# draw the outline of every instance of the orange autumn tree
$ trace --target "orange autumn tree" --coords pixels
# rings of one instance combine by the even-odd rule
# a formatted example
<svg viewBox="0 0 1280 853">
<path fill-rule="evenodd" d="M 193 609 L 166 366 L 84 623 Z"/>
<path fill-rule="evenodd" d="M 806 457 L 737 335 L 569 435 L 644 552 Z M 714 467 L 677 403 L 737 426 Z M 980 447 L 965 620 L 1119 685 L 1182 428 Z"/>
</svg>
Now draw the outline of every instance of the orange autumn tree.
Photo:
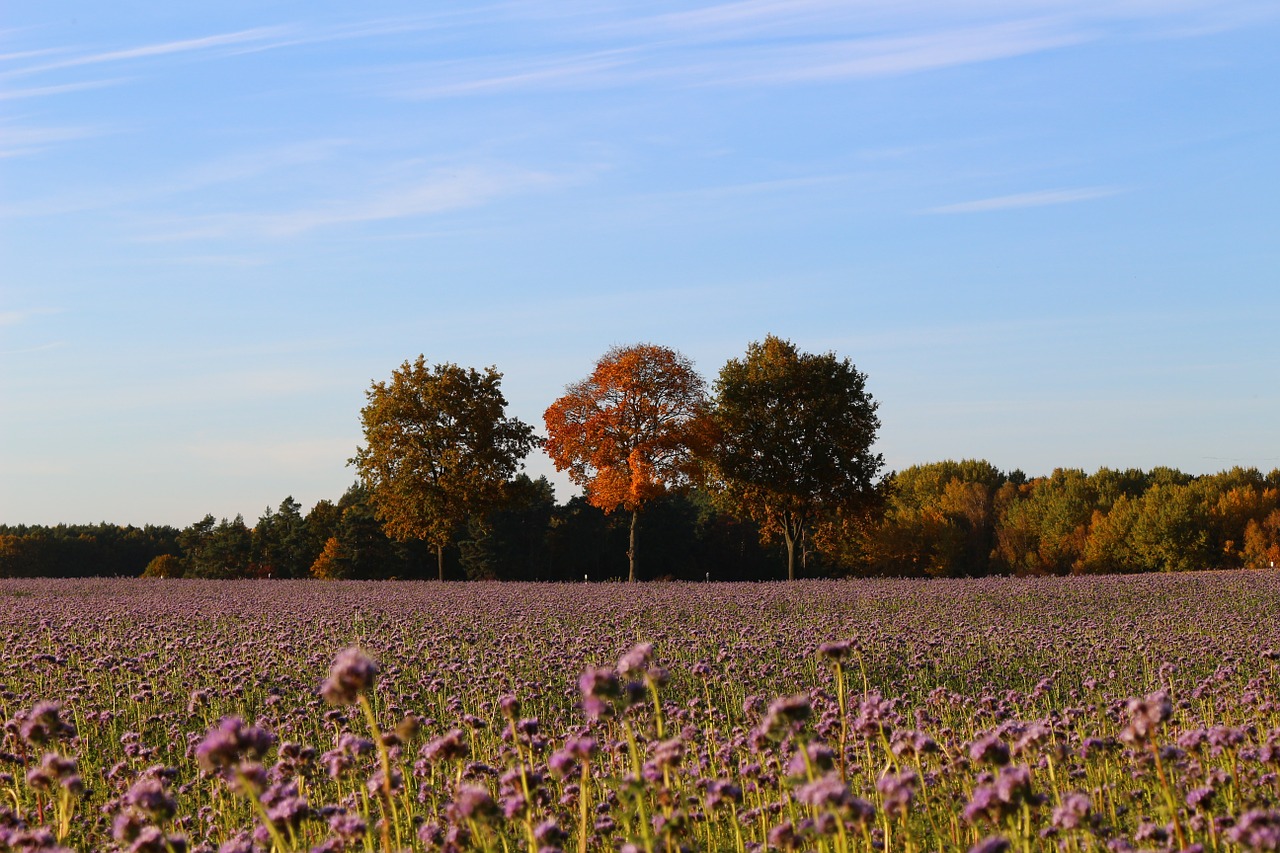
<svg viewBox="0 0 1280 853">
<path fill-rule="evenodd" d="M 710 445 L 706 385 L 687 357 L 672 349 L 649 344 L 638 344 L 612 348 L 602 357 L 589 377 L 566 388 L 566 393 L 544 412 L 547 434 L 544 449 L 556 467 L 584 488 L 588 502 L 608 513 L 620 508 L 632 514 L 628 549 L 629 581 L 636 581 L 638 517 L 647 502 L 672 488 L 686 487 L 695 471 L 695 460 Z"/>
</svg>

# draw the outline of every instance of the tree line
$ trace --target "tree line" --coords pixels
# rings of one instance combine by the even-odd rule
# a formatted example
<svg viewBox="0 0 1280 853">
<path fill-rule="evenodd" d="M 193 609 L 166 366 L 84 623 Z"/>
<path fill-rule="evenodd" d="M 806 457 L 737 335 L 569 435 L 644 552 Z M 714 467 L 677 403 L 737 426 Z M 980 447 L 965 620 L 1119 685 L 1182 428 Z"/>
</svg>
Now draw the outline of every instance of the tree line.
<svg viewBox="0 0 1280 853">
<path fill-rule="evenodd" d="M 1248 467 L 1197 477 L 1170 468 L 1084 471 L 1063 468 L 1031 479 L 1016 470 L 1006 474 L 984 460 L 962 460 L 916 465 L 884 477 L 882 505 L 861 524 L 830 530 L 802 545 L 801 577 L 862 576 L 944 577 L 1120 573 L 1280 566 L 1280 469 L 1265 474 Z M 306 513 L 292 497 L 269 509 L 251 526 L 241 518 L 216 520 L 210 515 L 184 529 L 167 526 L 123 527 L 112 525 L 0 526 L 0 577 L 154 576 L 220 578 L 435 578 L 439 567 L 434 550 L 420 542 L 398 542 L 386 534 L 362 485 L 354 484 L 337 501 L 321 500 Z M 519 474 L 506 486 L 503 503 L 482 523 L 473 523 L 444 554 L 447 579 L 598 581 L 626 578 L 630 517 L 606 513 L 579 496 L 559 504 L 548 480 Z M 776 580 L 786 547 L 781 541 L 761 543 L 759 526 L 718 511 L 709 494 L 696 488 L 659 497 L 640 517 L 648 544 L 645 580 Z"/>
<path fill-rule="evenodd" d="M 187 528 L 0 528 L 0 575 L 118 573 L 145 553 L 145 574 L 166 577 L 410 577 L 569 580 L 613 578 L 750 579 L 807 576 L 844 574 L 930 576 L 1094 573 L 1272 565 L 1280 559 L 1280 473 L 1238 468 L 1199 478 L 1171 469 L 1084 472 L 1067 468 L 1034 479 L 975 460 L 941 462 L 883 474 L 883 458 L 872 450 L 880 424 L 864 373 L 833 353 L 810 354 L 771 334 L 725 364 L 710 387 L 684 355 L 652 343 L 612 348 L 544 412 L 545 437 L 507 413 L 499 371 L 407 360 L 386 382 L 373 381 L 360 414 L 365 440 L 351 460 L 358 481 L 338 502 L 320 501 L 305 515 L 290 497 L 255 523 L 207 517 Z M 524 458 L 538 446 L 584 493 L 558 505 L 549 481 L 520 473 Z"/>
</svg>

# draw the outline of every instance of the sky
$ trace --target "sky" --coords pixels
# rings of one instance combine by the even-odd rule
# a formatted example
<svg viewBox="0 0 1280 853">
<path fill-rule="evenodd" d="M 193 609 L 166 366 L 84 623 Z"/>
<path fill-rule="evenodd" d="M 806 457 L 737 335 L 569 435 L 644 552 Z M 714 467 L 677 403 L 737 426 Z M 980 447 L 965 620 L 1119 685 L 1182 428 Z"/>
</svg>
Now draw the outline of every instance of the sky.
<svg viewBox="0 0 1280 853">
<path fill-rule="evenodd" d="M 500 369 L 510 413 L 542 429 L 542 411 L 612 346 L 651 341 L 684 352 L 711 383 L 723 364 L 769 334 L 852 360 L 878 403 L 886 471 L 947 459 L 979 458 L 1036 476 L 1060 467 L 1176 467 L 1191 473 L 1280 466 L 1280 4 L 1256 0 L 737 0 L 725 2 L 380 2 L 12 0 L 0 10 L 0 524 L 191 524 L 207 514 L 253 520 L 291 495 L 306 509 L 350 486 L 366 390 L 409 359 Z M 541 454 L 527 471 L 551 476 L 562 501 L 574 491 Z"/>
</svg>

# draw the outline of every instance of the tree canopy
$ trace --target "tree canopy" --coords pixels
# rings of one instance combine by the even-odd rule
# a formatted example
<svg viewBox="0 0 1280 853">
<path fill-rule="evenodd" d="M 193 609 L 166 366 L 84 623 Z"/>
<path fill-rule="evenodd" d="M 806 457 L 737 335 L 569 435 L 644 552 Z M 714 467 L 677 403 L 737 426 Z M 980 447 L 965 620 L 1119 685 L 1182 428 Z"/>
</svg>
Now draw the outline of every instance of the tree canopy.
<svg viewBox="0 0 1280 853">
<path fill-rule="evenodd" d="M 688 358 L 673 349 L 647 344 L 610 348 L 586 379 L 568 386 L 564 395 L 551 404 L 544 414 L 547 436 L 544 448 L 555 466 L 584 488 L 588 502 L 608 513 L 620 508 L 632 513 L 629 548 L 629 580 L 636 580 L 639 513 L 645 504 L 669 489 L 690 483 L 698 460 L 709 444 L 705 383 Z"/>
<path fill-rule="evenodd" d="M 517 473 L 526 454 L 539 443 L 530 426 L 505 414 L 507 402 L 500 389 L 501 374 L 491 367 L 482 372 L 452 364 L 427 365 L 421 355 L 413 362 L 405 362 L 387 382 L 373 382 L 361 415 L 366 443 L 351 460 L 369 491 L 374 507 L 388 534 L 399 541 L 422 539 L 435 548 L 440 579 L 444 576 L 444 550 L 470 518 L 483 514 L 501 498 L 503 484 Z"/>
<path fill-rule="evenodd" d="M 766 534 L 782 533 L 788 549 L 788 579 L 795 578 L 795 550 L 816 523 L 838 519 L 865 504 L 874 493 L 875 477 L 883 466 L 883 457 L 871 451 L 879 426 L 877 406 L 865 388 L 866 377 L 847 360 L 830 353 L 815 355 L 800 352 L 793 343 L 770 335 L 761 343 L 751 343 L 744 359 L 731 359 L 721 370 L 714 389 L 713 415 L 718 439 L 711 452 L 709 470 L 712 483 L 725 504 L 756 521 Z"/>
</svg>

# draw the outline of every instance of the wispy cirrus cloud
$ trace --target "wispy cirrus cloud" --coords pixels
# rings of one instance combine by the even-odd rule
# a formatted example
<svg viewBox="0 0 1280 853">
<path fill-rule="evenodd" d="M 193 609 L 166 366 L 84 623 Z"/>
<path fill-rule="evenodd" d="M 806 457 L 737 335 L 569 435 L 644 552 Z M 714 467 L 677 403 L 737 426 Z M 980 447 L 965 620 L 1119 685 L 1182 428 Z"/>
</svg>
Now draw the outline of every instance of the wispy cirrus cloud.
<svg viewBox="0 0 1280 853">
<path fill-rule="evenodd" d="M 176 54 L 196 52 L 278 38 L 288 32 L 287 27 L 262 27 L 195 38 L 168 41 L 122 49 L 83 54 L 47 62 L 0 71 L 0 79 L 8 79 L 66 69 Z"/>
<path fill-rule="evenodd" d="M 432 98 L 615 87 L 664 81 L 671 85 L 789 85 L 909 74 L 1025 56 L 1104 40 L 1190 37 L 1280 16 L 1280 6 L 1268 8 L 1255 0 L 1176 0 L 1167 4 L 1140 0 L 997 0 L 960 4 L 931 0 L 741 0 L 692 8 L 620 16 L 608 11 L 568 19 L 556 32 L 560 50 L 496 55 L 384 68 L 389 81 L 383 90 L 394 96 Z M 560 19 L 548 11 L 542 17 L 531 13 L 529 31 L 538 33 Z"/>
<path fill-rule="evenodd" d="M 114 186 L 76 187 L 71 191 L 58 194 L 48 193 L 25 200 L 16 200 L 0 205 L 0 218 L 24 218 L 51 216 L 136 205 L 184 193 L 205 190 L 219 185 L 250 181 L 269 174 L 280 174 L 295 168 L 320 164 L 331 158 L 348 143 L 344 139 L 324 138 L 237 152 L 218 157 L 148 182 Z M 4 127 L 0 125 L 0 156 L 4 155 L 6 136 Z M 15 139 L 21 141 L 23 132 L 19 129 Z M 59 131 L 54 129 L 49 132 L 55 136 Z"/>
<path fill-rule="evenodd" d="M 329 227 L 429 216 L 480 206 L 514 195 L 545 189 L 564 183 L 568 178 L 545 172 L 500 168 L 463 167 L 455 170 L 443 170 L 393 189 L 386 189 L 362 196 L 333 197 L 295 210 L 270 213 L 228 213 L 182 220 L 168 219 L 170 227 L 143 238 L 147 243 L 238 237 L 285 239 Z"/>
<path fill-rule="evenodd" d="M 483 62 L 435 64 L 417 69 L 418 76 L 427 81 L 420 84 L 409 84 L 394 94 L 409 98 L 442 98 L 470 95 L 497 94 L 533 89 L 551 89 L 606 85 L 617 82 L 619 75 L 636 70 L 635 58 L 630 51 L 603 51 L 563 57 L 538 58 L 515 62 Z"/>
<path fill-rule="evenodd" d="M 928 209 L 922 212 L 932 214 L 954 214 L 979 213 L 1067 204 L 1095 200 L 1114 196 L 1125 192 L 1124 188 L 1104 186 L 1030 192 L 992 197 L 940 206 Z"/>
<path fill-rule="evenodd" d="M 111 78 L 64 84 L 18 88 L 0 88 L 0 101 L 37 98 L 95 89 L 99 89 L 117 85 L 127 82 L 128 78 Z"/>
<path fill-rule="evenodd" d="M 42 127 L 0 124 L 0 158 L 20 156 L 38 152 L 53 144 L 101 136 L 111 131 L 105 129 L 85 127 Z"/>
<path fill-rule="evenodd" d="M 1022 56 L 1080 44 L 1091 37 L 1057 20 L 1023 20 L 886 35 L 839 37 L 829 34 L 765 43 L 727 41 L 703 47 L 653 42 L 612 49 L 530 57 L 519 60 L 484 58 L 462 62 L 442 62 L 385 70 L 395 80 L 385 88 L 393 96 L 417 98 L 499 95 L 518 92 L 610 88 L 657 82 L 677 86 L 787 85 L 901 75 Z"/>
<path fill-rule="evenodd" d="M 62 58 L 0 70 L 0 79 L 9 79 L 89 66 L 149 59 L 157 57 L 214 52 L 219 55 L 231 55 L 319 43 L 394 36 L 441 26 L 447 23 L 459 24 L 483 19 L 479 10 L 464 14 L 438 13 L 411 17 L 371 19 L 317 27 L 296 23 L 270 25 L 180 39 L 175 39 L 110 50 L 78 52 L 71 48 L 49 48 L 0 54 L 0 62 L 62 54 Z"/>
</svg>

